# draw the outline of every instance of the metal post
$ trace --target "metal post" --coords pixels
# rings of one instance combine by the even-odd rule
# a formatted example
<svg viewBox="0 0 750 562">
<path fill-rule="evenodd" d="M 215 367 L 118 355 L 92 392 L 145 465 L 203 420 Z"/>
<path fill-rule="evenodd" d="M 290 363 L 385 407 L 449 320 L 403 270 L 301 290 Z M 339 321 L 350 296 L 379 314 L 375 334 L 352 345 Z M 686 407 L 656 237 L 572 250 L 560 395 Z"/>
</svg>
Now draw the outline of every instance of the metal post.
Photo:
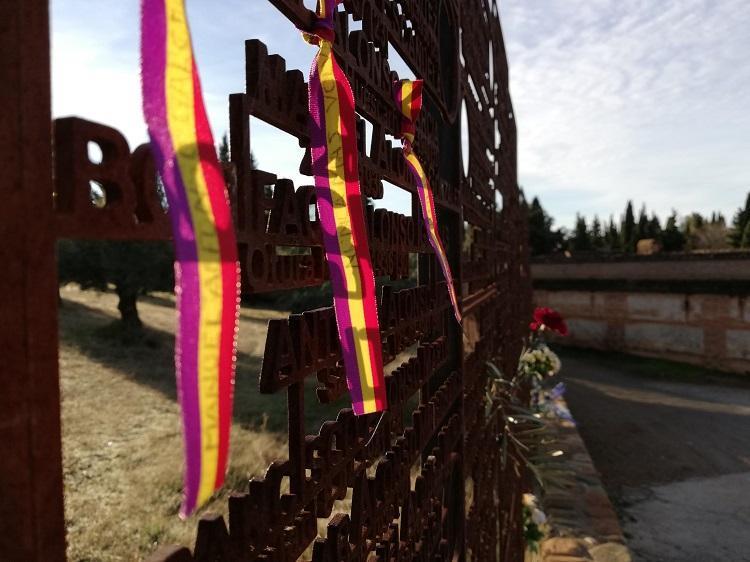
<svg viewBox="0 0 750 562">
<path fill-rule="evenodd" d="M 59 381 L 58 374 L 57 291 L 51 165 L 50 60 L 48 4 L 46 0 L 3 0 L 0 5 L 0 167 L 0 262 L 2 269 L 0 283 L 0 559 L 11 561 L 56 561 L 65 559 Z"/>
</svg>

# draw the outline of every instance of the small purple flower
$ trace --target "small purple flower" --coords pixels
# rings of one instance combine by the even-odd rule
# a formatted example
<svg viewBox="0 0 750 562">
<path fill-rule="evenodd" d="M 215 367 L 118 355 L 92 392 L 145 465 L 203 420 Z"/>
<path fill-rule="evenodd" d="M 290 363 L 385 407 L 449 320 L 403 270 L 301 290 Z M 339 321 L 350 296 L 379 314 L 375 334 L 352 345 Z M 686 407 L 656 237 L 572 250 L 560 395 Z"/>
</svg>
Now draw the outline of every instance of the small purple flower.
<svg viewBox="0 0 750 562">
<path fill-rule="evenodd" d="M 566 387 L 564 382 L 560 382 L 551 389 L 548 394 L 549 395 L 549 399 L 554 401 L 563 397 L 566 391 Z"/>
<path fill-rule="evenodd" d="M 572 415 L 568 409 L 563 405 L 559 403 L 553 403 L 552 410 L 555 416 L 559 419 L 570 422 L 574 424 L 576 423 Z"/>
</svg>

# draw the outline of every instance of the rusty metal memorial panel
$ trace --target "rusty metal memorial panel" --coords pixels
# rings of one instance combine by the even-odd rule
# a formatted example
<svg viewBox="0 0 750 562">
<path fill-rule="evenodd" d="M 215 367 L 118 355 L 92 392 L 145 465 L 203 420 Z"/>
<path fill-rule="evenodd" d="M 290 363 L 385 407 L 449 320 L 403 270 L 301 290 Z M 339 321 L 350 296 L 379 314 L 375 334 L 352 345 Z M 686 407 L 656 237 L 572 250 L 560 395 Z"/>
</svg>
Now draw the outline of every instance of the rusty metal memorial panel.
<svg viewBox="0 0 750 562">
<path fill-rule="evenodd" d="M 363 194 L 374 201 L 384 199 L 383 180 L 412 193 L 413 216 L 367 205 L 366 218 L 375 273 L 382 285 L 378 303 L 389 409 L 386 413 L 357 417 L 346 408 L 314 432 L 304 424 L 306 400 L 332 402 L 347 394 L 333 307 L 311 310 L 270 322 L 257 392 L 287 396 L 289 456 L 273 463 L 262 478 L 254 479 L 229 498 L 229 520 L 206 515 L 200 522 L 195 548 L 173 547 L 156 553 L 154 560 L 266 561 L 522 560 L 520 476 L 502 465 L 497 440 L 500 420 L 485 417 L 486 360 L 494 359 L 510 374 L 520 354 L 530 306 L 526 225 L 516 179 L 516 126 L 508 85 L 508 67 L 497 6 L 489 0 L 346 0 L 337 12 L 334 50 L 353 88 L 358 118 L 360 176 Z M 225 166 L 238 239 L 244 295 L 319 286 L 329 278 L 316 214 L 314 185 L 296 185 L 284 177 L 290 170 L 258 170 L 251 167 L 251 116 L 294 136 L 305 151 L 299 172 L 310 177 L 307 87 L 302 71 L 286 69 L 285 61 L 255 38 L 245 42 L 246 92 L 229 95 L 231 163 Z M 131 152 L 122 134 L 109 127 L 73 117 L 55 121 L 53 135 L 56 231 L 58 238 L 169 239 L 171 229 L 161 207 L 151 153 L 145 144 Z M 415 148 L 434 187 L 442 233 L 458 290 L 464 322 L 462 331 L 453 318 L 446 287 L 425 234 L 412 177 L 405 166 L 398 137 L 402 118 L 391 93 L 397 74 L 390 69 L 389 56 L 394 51 L 425 84 L 425 107 L 417 128 Z M 290 40 L 295 40 L 293 27 L 310 28 L 314 14 L 299 0 L 254 0 L 271 2 L 290 22 Z M 90 205 L 89 182 L 101 184 L 108 204 L 102 209 Z M 392 283 L 411 277 L 410 256 L 419 255 L 416 285 L 398 289 Z M 102 147 L 102 162 L 92 164 L 86 151 L 90 140 Z M 303 391 L 311 378 L 318 386 L 313 399 Z"/>
</svg>

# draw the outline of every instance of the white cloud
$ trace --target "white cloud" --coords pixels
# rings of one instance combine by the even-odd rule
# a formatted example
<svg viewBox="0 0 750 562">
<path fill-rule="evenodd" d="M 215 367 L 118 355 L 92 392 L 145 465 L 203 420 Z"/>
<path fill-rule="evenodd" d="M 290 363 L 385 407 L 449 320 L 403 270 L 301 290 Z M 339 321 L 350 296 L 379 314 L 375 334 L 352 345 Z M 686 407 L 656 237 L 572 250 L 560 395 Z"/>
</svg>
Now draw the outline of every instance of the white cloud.
<svg viewBox="0 0 750 562">
<path fill-rule="evenodd" d="M 75 115 L 112 126 L 124 132 L 132 146 L 144 142 L 147 137 L 141 110 L 138 43 L 138 5 L 136 1 L 115 3 L 100 12 L 92 10 L 83 2 L 76 3 L 56 1 L 52 3 L 52 93 L 53 117 Z"/>
<path fill-rule="evenodd" d="M 530 195 L 538 195 L 560 224 L 571 225 L 576 211 L 607 216 L 620 213 L 629 197 L 664 215 L 674 207 L 680 212 L 721 210 L 730 216 L 750 186 L 750 65 L 746 61 L 750 48 L 750 2 L 739 0 L 499 0 L 510 63 L 511 87 L 519 130 L 520 182 Z M 90 0 L 52 0 L 53 115 L 77 115 L 122 129 L 132 146 L 146 139 L 140 102 L 138 0 L 103 0 L 93 9 Z M 270 52 L 285 56 L 288 68 L 297 68 L 306 73 L 315 52 L 267 1 L 226 0 L 219 11 L 215 2 L 187 1 L 210 121 L 217 139 L 227 129 L 228 93 L 244 91 L 244 39 L 255 36 L 267 43 Z M 295 140 L 268 127 L 253 126 L 252 144 L 262 168 L 308 184 L 297 172 L 299 150 Z"/>
<path fill-rule="evenodd" d="M 109 125 L 121 130 L 133 148 L 148 139 L 142 114 L 139 67 L 139 0 L 101 1 L 93 11 L 89 0 L 53 0 L 51 4 L 52 24 L 52 92 L 54 117 L 73 115 Z M 207 110 L 216 142 L 228 128 L 228 94 L 245 90 L 244 41 L 252 36 L 266 42 L 270 53 L 282 54 L 287 60 L 287 67 L 307 70 L 315 53 L 314 48 L 304 42 L 291 23 L 267 2 L 236 0 L 224 2 L 218 11 L 215 3 L 188 0 L 187 6 Z M 295 139 L 260 123 L 252 130 L 252 144 L 257 160 L 264 169 L 301 183 L 311 182 L 297 173 L 301 152 Z"/>
<path fill-rule="evenodd" d="M 505 0 L 500 5 L 511 68 L 511 89 L 519 127 L 519 180 L 529 195 L 537 195 L 561 224 L 571 226 L 577 209 L 587 214 L 618 215 L 631 197 L 665 216 L 673 207 L 681 212 L 719 210 L 729 214 L 744 200 L 744 193 L 750 189 L 750 168 L 746 164 L 750 150 L 750 69 L 745 60 L 750 49 L 750 4 L 742 0 L 699 1 L 569 0 L 565 2 Z"/>
</svg>

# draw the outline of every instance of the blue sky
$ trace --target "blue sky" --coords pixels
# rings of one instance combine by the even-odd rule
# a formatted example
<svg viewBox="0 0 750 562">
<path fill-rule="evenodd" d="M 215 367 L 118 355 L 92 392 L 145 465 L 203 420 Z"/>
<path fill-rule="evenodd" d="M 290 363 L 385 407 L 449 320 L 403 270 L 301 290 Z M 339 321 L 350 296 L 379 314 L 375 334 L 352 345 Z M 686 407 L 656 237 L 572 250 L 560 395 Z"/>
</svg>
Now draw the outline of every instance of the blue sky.
<svg viewBox="0 0 750 562">
<path fill-rule="evenodd" d="M 572 226 L 576 213 L 619 216 L 629 198 L 665 216 L 674 208 L 680 213 L 722 211 L 730 218 L 750 188 L 750 1 L 739 0 L 499 0 L 510 64 L 511 88 L 519 130 L 519 182 L 530 196 L 538 195 L 558 225 Z M 53 115 L 76 115 L 109 124 L 123 131 L 133 147 L 147 139 L 140 106 L 138 0 L 52 0 Z M 270 52 L 285 56 L 288 67 L 307 71 L 315 51 L 296 34 L 291 24 L 264 0 L 186 0 L 211 123 L 217 138 L 227 129 L 227 94 L 244 91 L 244 39 L 254 37 L 266 42 Z M 295 140 L 252 120 L 253 149 L 262 168 L 301 182 L 296 170 L 301 154 Z M 388 201 L 388 206 L 401 211 L 405 198 Z M 315 0 L 304 0 L 312 8 Z"/>
</svg>

